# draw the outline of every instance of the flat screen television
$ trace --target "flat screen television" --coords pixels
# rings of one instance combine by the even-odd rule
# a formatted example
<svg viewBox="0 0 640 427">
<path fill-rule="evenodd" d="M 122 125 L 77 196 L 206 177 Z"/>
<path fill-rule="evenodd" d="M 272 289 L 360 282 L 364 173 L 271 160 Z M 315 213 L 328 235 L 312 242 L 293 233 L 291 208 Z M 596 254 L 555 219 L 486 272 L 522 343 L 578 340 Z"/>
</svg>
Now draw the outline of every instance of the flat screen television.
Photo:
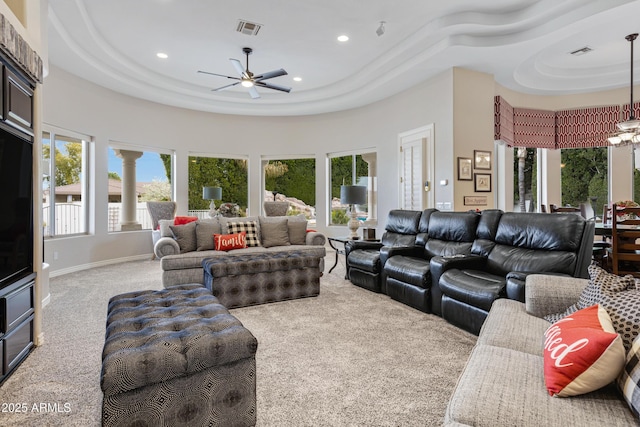
<svg viewBox="0 0 640 427">
<path fill-rule="evenodd" d="M 0 127 L 0 289 L 5 287 L 25 275 L 33 272 L 33 202 L 32 173 L 33 143 L 29 139 L 8 131 L 4 127 Z"/>
</svg>

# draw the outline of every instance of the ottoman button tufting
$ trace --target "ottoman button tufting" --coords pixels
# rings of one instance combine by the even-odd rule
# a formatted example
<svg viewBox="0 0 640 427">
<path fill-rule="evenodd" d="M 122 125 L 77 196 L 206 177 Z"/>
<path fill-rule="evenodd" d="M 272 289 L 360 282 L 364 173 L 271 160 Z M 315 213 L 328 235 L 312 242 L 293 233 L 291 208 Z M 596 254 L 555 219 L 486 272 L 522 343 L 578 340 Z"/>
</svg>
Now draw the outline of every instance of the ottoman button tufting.
<svg viewBox="0 0 640 427">
<path fill-rule="evenodd" d="M 256 367 L 255 356 L 258 344 L 254 336 L 206 289 L 199 284 L 177 286 L 158 291 L 141 291 L 115 296 L 109 300 L 106 333 L 100 382 L 103 393 L 102 426 L 192 426 L 199 425 L 222 426 L 253 426 L 256 422 Z"/>
</svg>

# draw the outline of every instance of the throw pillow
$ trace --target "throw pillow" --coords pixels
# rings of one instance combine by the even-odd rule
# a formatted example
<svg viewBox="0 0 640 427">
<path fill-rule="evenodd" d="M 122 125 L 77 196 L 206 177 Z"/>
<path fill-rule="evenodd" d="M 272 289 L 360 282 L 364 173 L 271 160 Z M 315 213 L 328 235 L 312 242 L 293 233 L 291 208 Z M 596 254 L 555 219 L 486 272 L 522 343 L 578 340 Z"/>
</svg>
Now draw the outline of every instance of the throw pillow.
<svg viewBox="0 0 640 427">
<path fill-rule="evenodd" d="M 560 313 L 550 314 L 543 317 L 548 321 L 553 323 L 577 311 L 601 302 L 603 290 L 617 292 L 633 285 L 634 281 L 632 276 L 619 276 L 609 273 L 595 264 L 591 264 L 588 268 L 589 277 L 590 277 L 588 284 L 582 292 L 577 302 L 569 307 L 564 311 Z"/>
<path fill-rule="evenodd" d="M 625 351 L 621 338 L 615 331 L 606 310 L 598 305 L 580 310 L 550 326 L 545 333 L 544 348 L 544 374 L 546 387 L 550 395 L 557 397 L 575 396 L 593 391 L 613 382 L 620 373 L 625 363 Z"/>
<path fill-rule="evenodd" d="M 212 250 L 214 249 L 214 245 L 213 234 L 221 234 L 221 228 L 218 219 L 210 219 L 208 220 L 199 220 L 196 224 L 197 251 Z"/>
<path fill-rule="evenodd" d="M 636 417 L 640 417 L 640 337 L 637 337 L 634 341 L 630 350 L 627 355 L 624 369 L 622 371 L 618 377 L 617 384 L 631 410 L 633 411 Z"/>
<path fill-rule="evenodd" d="M 635 289 L 635 284 L 627 290 L 619 292 L 608 292 L 603 295 L 601 303 L 608 313 L 611 318 L 614 328 L 621 336 L 626 350 L 630 351 L 633 342 L 640 333 L 640 291 Z"/>
<path fill-rule="evenodd" d="M 239 232 L 241 233 L 224 235 L 220 234 L 214 234 L 213 237 L 214 245 L 214 249 L 218 251 L 228 251 L 234 249 L 242 249 L 246 248 L 246 232 Z"/>
<path fill-rule="evenodd" d="M 180 253 L 195 251 L 197 246 L 196 243 L 196 222 L 192 222 L 182 225 L 171 225 L 170 228 L 173 234 L 174 239 L 176 240 L 180 248 Z"/>
<path fill-rule="evenodd" d="M 261 221 L 261 243 L 263 247 L 286 246 L 290 245 L 289 238 L 287 220 L 286 218 L 279 218 L 275 220 L 264 222 Z"/>
<path fill-rule="evenodd" d="M 174 219 L 174 225 L 183 225 L 192 222 L 199 220 L 197 216 L 176 216 Z"/>
<path fill-rule="evenodd" d="M 247 247 L 255 247 L 260 246 L 260 242 L 258 234 L 258 227 L 256 221 L 239 221 L 237 222 L 227 222 L 227 226 L 230 234 L 236 234 L 242 232 L 246 232 L 246 241 Z"/>
<path fill-rule="evenodd" d="M 288 222 L 288 226 L 289 240 L 291 245 L 306 245 L 307 222 L 306 218 L 302 215 L 300 216 L 293 216 L 287 218 Z"/>
</svg>

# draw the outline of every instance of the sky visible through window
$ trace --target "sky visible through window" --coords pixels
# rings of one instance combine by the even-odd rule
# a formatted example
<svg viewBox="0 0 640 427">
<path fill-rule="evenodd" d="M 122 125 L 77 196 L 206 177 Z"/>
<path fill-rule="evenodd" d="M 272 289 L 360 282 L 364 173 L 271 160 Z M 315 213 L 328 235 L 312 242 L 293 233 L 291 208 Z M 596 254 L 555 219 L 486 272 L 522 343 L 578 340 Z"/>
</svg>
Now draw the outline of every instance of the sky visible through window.
<svg viewBox="0 0 640 427">
<path fill-rule="evenodd" d="M 143 156 L 138 159 L 136 163 L 136 180 L 139 182 L 148 182 L 157 181 L 166 182 L 168 181 L 163 164 L 158 153 L 150 152 L 144 152 Z M 112 148 L 109 149 L 108 164 L 108 171 L 117 173 L 122 178 L 122 159 L 116 156 Z"/>
</svg>

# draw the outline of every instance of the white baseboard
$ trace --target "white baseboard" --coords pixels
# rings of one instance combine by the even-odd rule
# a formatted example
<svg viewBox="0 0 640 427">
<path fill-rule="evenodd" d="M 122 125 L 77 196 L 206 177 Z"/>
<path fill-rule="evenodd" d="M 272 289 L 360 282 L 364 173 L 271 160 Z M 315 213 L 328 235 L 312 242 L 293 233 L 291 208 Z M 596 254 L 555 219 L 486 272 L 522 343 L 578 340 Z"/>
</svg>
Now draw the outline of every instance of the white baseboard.
<svg viewBox="0 0 640 427">
<path fill-rule="evenodd" d="M 43 308 L 50 303 L 51 297 L 50 293 L 49 295 L 48 293 L 47 296 L 42 299 L 41 304 L 41 308 Z"/>
<path fill-rule="evenodd" d="M 124 262 L 142 260 L 151 259 L 154 254 L 141 254 L 143 255 L 138 255 L 127 257 L 110 259 L 91 263 L 78 265 L 71 267 L 54 271 L 50 271 L 50 277 L 55 277 L 75 272 L 97 267 L 121 263 Z"/>
</svg>

